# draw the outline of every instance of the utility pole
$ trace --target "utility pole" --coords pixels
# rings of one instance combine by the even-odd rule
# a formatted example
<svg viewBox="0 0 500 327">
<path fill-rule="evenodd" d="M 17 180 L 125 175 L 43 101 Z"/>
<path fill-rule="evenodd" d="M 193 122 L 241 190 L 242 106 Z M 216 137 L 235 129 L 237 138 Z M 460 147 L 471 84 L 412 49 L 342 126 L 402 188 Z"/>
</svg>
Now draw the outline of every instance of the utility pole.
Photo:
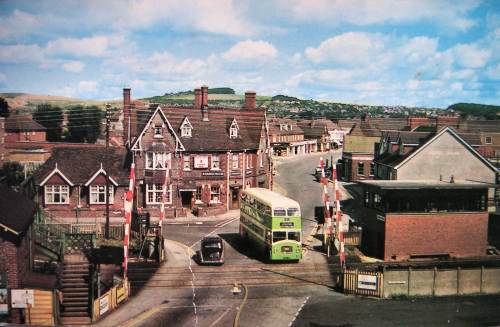
<svg viewBox="0 0 500 327">
<path fill-rule="evenodd" d="M 109 189 L 110 185 L 109 166 L 109 161 L 108 157 L 109 149 L 109 140 L 110 118 L 110 111 L 111 107 L 108 103 L 106 106 L 106 144 L 105 161 L 106 181 L 105 192 L 106 208 L 105 212 L 106 216 L 105 231 L 105 239 L 109 239 L 110 218 L 109 215 Z"/>
</svg>

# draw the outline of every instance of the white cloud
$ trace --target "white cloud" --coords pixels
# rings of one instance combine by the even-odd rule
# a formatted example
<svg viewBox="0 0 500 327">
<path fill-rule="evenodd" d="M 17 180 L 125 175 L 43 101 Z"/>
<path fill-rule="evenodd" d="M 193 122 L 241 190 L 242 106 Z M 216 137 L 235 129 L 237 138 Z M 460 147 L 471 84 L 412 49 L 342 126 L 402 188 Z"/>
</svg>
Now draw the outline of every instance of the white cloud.
<svg viewBox="0 0 500 327">
<path fill-rule="evenodd" d="M 480 68 L 484 66 L 487 62 L 491 55 L 491 53 L 489 50 L 480 48 L 477 44 L 459 44 L 454 47 L 450 50 L 453 54 L 458 62 L 462 67 L 471 68 Z"/>
<path fill-rule="evenodd" d="M 393 0 L 318 0 L 314 1 L 306 0 L 281 0 L 276 11 L 281 12 L 292 19 L 299 21 L 320 21 L 324 23 L 339 25 L 345 23 L 362 26 L 367 25 L 389 23 L 411 23 L 424 20 L 428 20 L 444 27 L 464 31 L 475 25 L 475 21 L 465 16 L 479 5 L 479 1 L 475 0 L 458 1 L 448 0 L 439 1 L 431 0 L 405 1 Z"/>
<path fill-rule="evenodd" d="M 92 36 L 94 37 L 80 38 L 60 38 L 49 42 L 46 47 L 46 53 L 53 55 L 60 55 L 87 56 L 99 57 L 104 55 L 108 49 L 109 41 L 106 36 Z"/>
<path fill-rule="evenodd" d="M 222 58 L 228 61 L 233 62 L 242 62 L 259 64 L 263 64 L 269 62 L 273 60 L 277 57 L 278 51 L 271 43 L 262 40 L 256 41 L 248 40 L 239 42 L 229 49 L 229 50 L 222 54 Z"/>
<path fill-rule="evenodd" d="M 379 34 L 373 34 L 358 32 L 348 32 L 331 38 L 324 41 L 316 48 L 308 48 L 304 51 L 307 58 L 316 63 L 327 62 L 335 62 L 350 65 L 355 65 L 369 62 L 383 50 L 385 41 L 383 36 Z"/>
<path fill-rule="evenodd" d="M 64 70 L 69 72 L 78 73 L 82 71 L 84 69 L 85 65 L 83 62 L 79 61 L 70 61 L 69 62 L 65 62 L 62 66 Z"/>
<path fill-rule="evenodd" d="M 486 70 L 486 76 L 491 79 L 494 80 L 500 80 L 500 63 L 497 64 L 490 67 Z"/>
<path fill-rule="evenodd" d="M 0 39 L 7 39 L 19 37 L 34 31 L 40 26 L 40 22 L 37 16 L 15 9 L 10 16 L 0 16 Z"/>
<path fill-rule="evenodd" d="M 85 81 L 81 81 L 78 83 L 77 90 L 78 94 L 81 94 L 86 95 L 96 93 L 98 90 L 98 83 L 97 81 L 89 80 L 83 80 Z"/>
<path fill-rule="evenodd" d="M 15 45 L 0 45 L 0 63 L 10 63 L 14 64 L 25 63 L 35 63 L 43 61 L 43 49 L 38 46 L 33 44 L 29 45 L 21 44 Z"/>
</svg>

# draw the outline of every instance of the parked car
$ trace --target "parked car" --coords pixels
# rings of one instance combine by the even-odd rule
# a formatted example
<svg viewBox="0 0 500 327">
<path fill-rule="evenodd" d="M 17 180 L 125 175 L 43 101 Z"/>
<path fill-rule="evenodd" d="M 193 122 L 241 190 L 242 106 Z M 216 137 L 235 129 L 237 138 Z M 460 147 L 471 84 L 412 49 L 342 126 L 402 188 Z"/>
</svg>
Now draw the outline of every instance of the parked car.
<svg viewBox="0 0 500 327">
<path fill-rule="evenodd" d="M 224 262 L 224 244 L 222 238 L 218 236 L 206 236 L 201 241 L 200 249 L 197 253 L 197 260 L 199 264 L 215 264 L 222 265 Z"/>
<path fill-rule="evenodd" d="M 331 179 L 332 177 L 332 170 L 330 169 L 325 169 L 325 176 L 327 179 Z M 316 181 L 320 181 L 322 176 L 321 168 L 318 172 L 317 170 L 315 174 Z"/>
</svg>

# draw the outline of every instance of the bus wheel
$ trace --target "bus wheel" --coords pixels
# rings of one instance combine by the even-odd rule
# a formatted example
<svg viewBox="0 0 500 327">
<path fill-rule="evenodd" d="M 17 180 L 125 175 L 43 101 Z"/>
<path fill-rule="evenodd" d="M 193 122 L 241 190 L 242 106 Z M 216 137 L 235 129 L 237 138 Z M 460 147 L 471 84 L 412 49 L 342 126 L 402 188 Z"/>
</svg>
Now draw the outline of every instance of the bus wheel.
<svg viewBox="0 0 500 327">
<path fill-rule="evenodd" d="M 271 251 L 269 247 L 265 247 L 264 254 L 264 261 L 267 263 L 271 263 Z"/>
</svg>

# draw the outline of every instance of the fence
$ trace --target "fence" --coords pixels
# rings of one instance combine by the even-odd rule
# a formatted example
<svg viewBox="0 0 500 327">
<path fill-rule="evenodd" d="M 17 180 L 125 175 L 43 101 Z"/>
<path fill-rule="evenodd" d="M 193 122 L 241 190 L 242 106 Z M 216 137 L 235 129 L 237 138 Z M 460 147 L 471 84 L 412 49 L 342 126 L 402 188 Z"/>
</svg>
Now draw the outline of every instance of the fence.
<svg viewBox="0 0 500 327">
<path fill-rule="evenodd" d="M 66 223 L 52 222 L 45 225 L 50 225 L 58 228 L 70 234 L 96 234 L 97 239 L 103 239 L 105 230 L 105 225 L 100 223 Z M 123 239 L 124 232 L 124 228 L 123 224 L 110 224 L 109 235 L 111 239 L 119 240 Z"/>
<path fill-rule="evenodd" d="M 392 270 L 384 269 L 383 296 L 386 298 L 403 295 L 406 296 L 436 296 L 455 295 L 478 294 L 491 294 L 500 292 L 500 267 L 490 267 L 462 268 L 460 267 L 441 269 L 436 268 L 416 269 L 409 267 L 406 269 L 400 269 Z"/>
<path fill-rule="evenodd" d="M 383 274 L 378 271 L 361 271 L 357 269 L 345 269 L 343 275 L 343 281 L 344 293 L 349 294 L 363 295 L 365 296 L 382 297 L 383 291 Z"/>
<path fill-rule="evenodd" d="M 124 281 L 116 286 L 112 287 L 109 291 L 102 295 L 94 301 L 93 305 L 92 318 L 93 323 L 98 320 L 105 314 L 114 310 L 117 306 L 128 298 L 130 293 L 130 285 L 128 281 Z"/>
</svg>

